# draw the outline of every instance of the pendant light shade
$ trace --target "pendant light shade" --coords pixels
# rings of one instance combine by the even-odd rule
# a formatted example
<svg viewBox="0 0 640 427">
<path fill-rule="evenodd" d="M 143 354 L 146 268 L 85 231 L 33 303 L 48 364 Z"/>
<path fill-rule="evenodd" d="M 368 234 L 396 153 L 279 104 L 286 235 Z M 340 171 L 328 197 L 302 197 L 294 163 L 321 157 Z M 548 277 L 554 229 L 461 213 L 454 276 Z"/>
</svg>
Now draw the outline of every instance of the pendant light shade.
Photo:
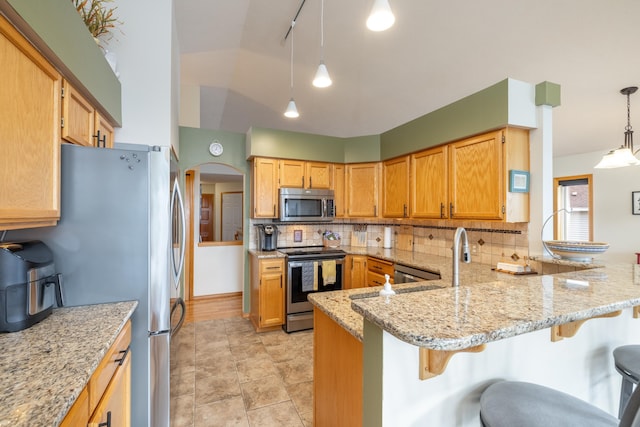
<svg viewBox="0 0 640 427">
<path fill-rule="evenodd" d="M 295 118 L 299 117 L 299 115 L 295 102 L 293 98 L 291 98 L 287 106 L 287 108 L 284 114 L 285 117 L 290 118 Z"/>
<path fill-rule="evenodd" d="M 629 166 L 635 166 L 640 165 L 640 161 L 635 156 L 633 144 L 633 131 L 630 122 L 630 95 L 636 92 L 638 88 L 636 87 L 627 87 L 620 91 L 622 94 L 627 96 L 627 125 L 624 133 L 625 137 L 624 144 L 620 147 L 607 153 L 595 167 L 595 168 L 602 169 L 617 168 Z"/>
<path fill-rule="evenodd" d="M 391 27 L 395 23 L 395 18 L 389 4 L 388 0 L 375 0 L 370 14 L 366 23 L 367 27 L 372 31 L 383 31 Z"/>
<path fill-rule="evenodd" d="M 321 60 L 315 75 L 313 82 L 313 86 L 323 88 L 330 86 L 333 83 L 330 77 L 326 66 L 323 60 Z"/>
<path fill-rule="evenodd" d="M 321 1 L 320 38 L 320 42 L 321 56 L 320 63 L 318 67 L 314 78 L 312 82 L 313 86 L 320 88 L 331 86 L 332 82 L 327 68 L 324 61 L 324 0 Z"/>
</svg>

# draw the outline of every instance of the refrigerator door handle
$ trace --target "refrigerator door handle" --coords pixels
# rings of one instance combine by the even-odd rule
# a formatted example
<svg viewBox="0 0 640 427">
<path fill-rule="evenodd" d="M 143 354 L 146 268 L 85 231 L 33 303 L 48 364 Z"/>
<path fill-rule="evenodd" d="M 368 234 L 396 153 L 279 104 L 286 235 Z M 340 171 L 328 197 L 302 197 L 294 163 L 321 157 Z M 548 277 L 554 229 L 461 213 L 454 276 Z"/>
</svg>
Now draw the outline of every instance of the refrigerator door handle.
<svg viewBox="0 0 640 427">
<path fill-rule="evenodd" d="M 184 301 L 182 298 L 178 297 L 175 301 L 171 309 L 171 318 L 173 318 L 173 315 L 177 307 L 180 306 L 181 312 L 180 318 L 175 326 L 171 328 L 170 336 L 174 336 L 180 329 L 185 319 L 186 311 L 186 306 Z"/>
<path fill-rule="evenodd" d="M 173 216 L 176 203 L 180 211 L 179 213 L 180 219 L 180 237 L 179 246 L 180 256 L 176 265 L 174 256 L 171 257 L 172 266 L 173 264 L 174 284 L 175 288 L 178 289 L 180 278 L 184 264 L 185 254 L 186 224 L 185 218 L 184 205 L 177 176 L 174 181 L 174 182 L 170 208 Z"/>
</svg>

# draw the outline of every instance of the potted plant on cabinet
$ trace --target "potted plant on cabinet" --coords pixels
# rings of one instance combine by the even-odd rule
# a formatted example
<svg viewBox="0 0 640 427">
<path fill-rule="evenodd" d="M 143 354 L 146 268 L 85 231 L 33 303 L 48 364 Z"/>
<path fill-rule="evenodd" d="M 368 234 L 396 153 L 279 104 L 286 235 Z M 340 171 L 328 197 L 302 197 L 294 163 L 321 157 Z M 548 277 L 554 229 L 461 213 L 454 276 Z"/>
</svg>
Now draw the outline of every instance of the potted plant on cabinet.
<svg viewBox="0 0 640 427">
<path fill-rule="evenodd" d="M 113 0 L 71 0 L 74 6 L 80 15 L 87 28 L 99 46 L 101 41 L 108 42 L 113 36 L 112 31 L 121 23 L 115 15 L 116 7 L 109 7 Z"/>
</svg>

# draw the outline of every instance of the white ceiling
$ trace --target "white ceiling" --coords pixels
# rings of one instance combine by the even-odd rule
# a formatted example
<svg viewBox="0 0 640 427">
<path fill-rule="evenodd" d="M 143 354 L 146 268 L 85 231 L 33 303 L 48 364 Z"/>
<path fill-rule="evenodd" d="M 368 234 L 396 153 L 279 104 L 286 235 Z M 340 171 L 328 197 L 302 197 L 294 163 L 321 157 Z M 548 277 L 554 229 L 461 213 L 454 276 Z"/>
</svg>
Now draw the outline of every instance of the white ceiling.
<svg viewBox="0 0 640 427">
<path fill-rule="evenodd" d="M 626 116 L 626 98 L 618 92 L 624 87 L 640 84 L 640 0 L 465 0 L 389 0 L 396 17 L 396 24 L 386 32 L 376 33 L 366 30 L 365 21 L 373 0 L 325 0 L 324 58 L 334 83 L 327 89 L 313 88 L 311 82 L 320 58 L 320 18 L 321 0 L 307 0 L 298 18 L 294 33 L 294 97 L 301 116 L 294 120 L 284 118 L 283 113 L 290 96 L 290 38 L 284 43 L 284 35 L 302 0 L 177 0 L 175 4 L 181 56 L 181 83 L 201 86 L 200 127 L 245 133 L 250 126 L 263 127 L 343 137 L 379 134 L 492 85 L 508 77 L 535 84 L 548 80 L 562 86 L 562 105 L 553 110 L 554 156 L 610 149 L 622 145 Z M 640 95 L 631 96 L 631 122 L 640 125 Z"/>
</svg>

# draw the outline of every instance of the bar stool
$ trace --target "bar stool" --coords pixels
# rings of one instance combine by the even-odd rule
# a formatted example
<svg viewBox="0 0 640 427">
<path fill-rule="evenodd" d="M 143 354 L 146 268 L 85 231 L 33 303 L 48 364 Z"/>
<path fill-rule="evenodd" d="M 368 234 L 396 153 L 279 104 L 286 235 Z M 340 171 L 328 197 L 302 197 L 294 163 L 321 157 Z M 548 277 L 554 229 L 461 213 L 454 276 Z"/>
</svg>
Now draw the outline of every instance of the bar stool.
<svg viewBox="0 0 640 427">
<path fill-rule="evenodd" d="M 640 379 L 640 345 L 626 345 L 615 348 L 613 352 L 614 362 L 616 370 L 622 375 L 622 380 L 619 407 L 619 417 L 621 417 L 623 412 L 632 393 L 634 385 L 637 385 Z"/>
<path fill-rule="evenodd" d="M 604 411 L 588 403 L 567 394 L 543 386 L 523 382 L 503 381 L 492 384 L 482 393 L 480 401 L 480 418 L 482 426 L 487 427 L 613 427 L 640 427 L 640 387 L 636 388 L 630 399 L 623 416 L 620 420 Z"/>
</svg>

